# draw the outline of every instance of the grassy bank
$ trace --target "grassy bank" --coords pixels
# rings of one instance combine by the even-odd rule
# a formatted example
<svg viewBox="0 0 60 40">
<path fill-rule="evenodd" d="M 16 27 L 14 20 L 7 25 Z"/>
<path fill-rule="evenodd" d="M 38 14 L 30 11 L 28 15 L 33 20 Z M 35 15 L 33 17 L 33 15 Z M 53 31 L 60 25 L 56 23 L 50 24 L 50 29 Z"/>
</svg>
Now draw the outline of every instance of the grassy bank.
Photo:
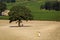
<svg viewBox="0 0 60 40">
<path fill-rule="evenodd" d="M 44 10 L 40 9 L 40 7 L 43 3 L 44 4 L 45 1 L 41 0 L 42 1 L 36 1 L 32 2 L 34 1 L 26 2 L 21 2 L 17 1 L 16 3 L 7 3 L 7 7 L 9 10 L 15 5 L 24 5 L 28 7 L 32 12 L 32 14 L 34 18 L 34 20 L 53 20 L 51 21 L 56 20 L 58 20 L 56 21 L 60 20 L 60 11 L 56 11 L 52 10 L 48 11 L 50 10 Z M 8 19 L 8 17 L 6 16 L 0 16 L 0 19 Z"/>
<path fill-rule="evenodd" d="M 8 20 L 10 18 L 7 16 L 0 16 L 0 20 Z"/>
</svg>

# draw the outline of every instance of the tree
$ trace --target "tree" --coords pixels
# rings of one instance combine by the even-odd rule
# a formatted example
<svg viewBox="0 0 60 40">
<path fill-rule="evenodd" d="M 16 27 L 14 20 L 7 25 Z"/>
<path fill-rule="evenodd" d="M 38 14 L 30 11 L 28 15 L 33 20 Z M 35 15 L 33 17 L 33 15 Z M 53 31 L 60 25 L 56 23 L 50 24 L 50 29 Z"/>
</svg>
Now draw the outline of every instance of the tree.
<svg viewBox="0 0 60 40">
<path fill-rule="evenodd" d="M 0 2 L 5 2 L 9 3 L 12 2 L 16 2 L 16 0 L 0 0 Z"/>
<path fill-rule="evenodd" d="M 16 0 L 4 0 L 8 3 L 12 3 L 17 1 Z"/>
<path fill-rule="evenodd" d="M 54 10 L 59 11 L 60 9 L 60 1 L 47 1 L 47 3 L 46 1 L 44 5 L 40 5 L 42 6 L 40 8 L 48 10 Z"/>
<path fill-rule="evenodd" d="M 7 9 L 6 7 L 6 4 L 1 2 L 0 3 L 0 16 L 3 14 L 1 13 Z"/>
<path fill-rule="evenodd" d="M 30 11 L 27 7 L 23 6 L 16 6 L 12 7 L 9 13 L 7 14 L 9 14 L 9 18 L 10 22 L 8 23 L 14 22 L 12 21 L 17 21 L 19 27 L 20 27 L 20 23 L 23 21 L 20 20 L 26 20 L 26 21 L 34 19 L 33 18 L 33 16 L 31 14 L 31 9 Z"/>
<path fill-rule="evenodd" d="M 55 5 L 53 5 L 53 9 L 57 11 L 59 11 L 60 9 L 60 2 L 55 2 Z"/>
</svg>

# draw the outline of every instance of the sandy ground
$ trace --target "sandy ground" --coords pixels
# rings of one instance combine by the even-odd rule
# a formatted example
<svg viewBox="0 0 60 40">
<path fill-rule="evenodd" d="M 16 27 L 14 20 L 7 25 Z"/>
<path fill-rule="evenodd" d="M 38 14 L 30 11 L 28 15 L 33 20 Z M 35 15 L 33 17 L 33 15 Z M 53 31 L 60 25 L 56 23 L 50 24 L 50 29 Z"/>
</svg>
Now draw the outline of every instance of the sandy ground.
<svg viewBox="0 0 60 40">
<path fill-rule="evenodd" d="M 24 26 L 22 27 L 17 27 L 17 24 L 14 22 L 10 24 L 9 25 L 9 21 L 7 20 L 0 20 L 0 40 L 60 40 L 60 22 L 52 21 L 31 21 L 25 22 L 24 20 L 22 24 L 24 24 Z"/>
</svg>

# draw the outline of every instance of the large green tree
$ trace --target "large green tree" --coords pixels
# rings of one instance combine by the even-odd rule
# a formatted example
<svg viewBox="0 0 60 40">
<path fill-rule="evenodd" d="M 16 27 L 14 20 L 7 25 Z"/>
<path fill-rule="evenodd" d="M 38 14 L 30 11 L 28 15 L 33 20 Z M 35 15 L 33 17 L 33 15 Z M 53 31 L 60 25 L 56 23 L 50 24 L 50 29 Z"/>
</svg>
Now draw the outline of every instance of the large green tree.
<svg viewBox="0 0 60 40">
<path fill-rule="evenodd" d="M 3 14 L 1 13 L 7 9 L 6 7 L 6 4 L 1 2 L 0 3 L 0 16 Z"/>
<path fill-rule="evenodd" d="M 41 8 L 44 9 L 49 10 L 53 10 L 60 11 L 60 1 L 47 1 L 47 3 L 46 1 L 44 5 L 41 5 Z"/>
<path fill-rule="evenodd" d="M 9 16 L 10 23 L 14 21 L 17 21 L 18 25 L 19 26 L 20 26 L 21 20 L 26 20 L 26 21 L 34 19 L 33 18 L 33 16 L 31 14 L 31 10 L 30 10 L 25 6 L 16 6 L 12 7 L 9 13 L 8 12 Z"/>
</svg>

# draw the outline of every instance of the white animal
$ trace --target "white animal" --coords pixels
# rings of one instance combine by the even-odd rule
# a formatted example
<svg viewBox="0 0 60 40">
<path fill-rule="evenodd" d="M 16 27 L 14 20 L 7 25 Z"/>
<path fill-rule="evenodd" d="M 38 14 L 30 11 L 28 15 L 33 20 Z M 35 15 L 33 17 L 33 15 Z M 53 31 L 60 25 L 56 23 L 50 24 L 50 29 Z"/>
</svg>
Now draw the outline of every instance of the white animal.
<svg viewBox="0 0 60 40">
<path fill-rule="evenodd" d="M 40 37 L 41 36 L 41 32 L 39 31 L 37 31 L 36 34 L 37 37 Z"/>
</svg>

